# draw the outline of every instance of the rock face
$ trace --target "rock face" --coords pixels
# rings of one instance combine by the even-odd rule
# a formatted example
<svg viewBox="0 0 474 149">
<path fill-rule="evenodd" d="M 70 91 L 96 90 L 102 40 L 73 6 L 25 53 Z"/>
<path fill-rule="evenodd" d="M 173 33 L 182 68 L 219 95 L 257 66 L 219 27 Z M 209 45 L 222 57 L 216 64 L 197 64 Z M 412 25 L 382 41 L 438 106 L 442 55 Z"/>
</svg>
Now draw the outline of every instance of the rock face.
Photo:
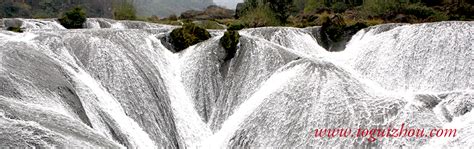
<svg viewBox="0 0 474 149">
<path fill-rule="evenodd" d="M 280 147 L 285 148 L 330 147 L 455 147 L 473 146 L 473 119 L 474 83 L 472 66 L 474 62 L 473 45 L 474 24 L 470 22 L 444 22 L 412 25 L 404 24 L 389 24 L 367 28 L 358 32 L 349 42 L 344 51 L 329 53 L 317 43 L 317 27 L 303 29 L 283 27 L 272 27 L 240 30 L 240 39 L 235 56 L 226 62 L 225 50 L 218 43 L 224 31 L 211 30 L 212 38 L 176 53 L 170 52 L 163 39 L 176 27 L 133 21 L 122 21 L 94 18 L 88 20 L 84 26 L 88 29 L 66 30 L 52 20 L 40 20 L 18 19 L 14 22 L 21 23 L 25 33 L 16 33 L 0 29 L 0 146 L 12 147 L 35 147 L 120 148 L 235 148 Z M 346 128 L 384 128 L 406 124 L 413 128 L 422 128 L 428 130 L 434 128 L 457 129 L 457 136 L 447 138 L 411 137 L 379 138 L 369 142 L 370 137 L 343 137 L 325 138 L 315 137 L 315 129 Z"/>
</svg>

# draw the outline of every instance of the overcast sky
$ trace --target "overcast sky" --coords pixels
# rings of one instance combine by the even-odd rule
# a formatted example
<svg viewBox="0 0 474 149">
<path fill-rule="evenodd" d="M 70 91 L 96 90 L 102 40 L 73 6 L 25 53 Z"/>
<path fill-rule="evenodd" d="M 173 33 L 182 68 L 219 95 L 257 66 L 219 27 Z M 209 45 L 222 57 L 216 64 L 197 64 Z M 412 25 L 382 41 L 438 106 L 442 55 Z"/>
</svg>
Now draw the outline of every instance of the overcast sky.
<svg viewBox="0 0 474 149">
<path fill-rule="evenodd" d="M 242 0 L 214 0 L 214 1 L 217 5 L 224 6 L 230 9 L 235 9 L 237 3 L 240 3 L 244 1 Z"/>
</svg>

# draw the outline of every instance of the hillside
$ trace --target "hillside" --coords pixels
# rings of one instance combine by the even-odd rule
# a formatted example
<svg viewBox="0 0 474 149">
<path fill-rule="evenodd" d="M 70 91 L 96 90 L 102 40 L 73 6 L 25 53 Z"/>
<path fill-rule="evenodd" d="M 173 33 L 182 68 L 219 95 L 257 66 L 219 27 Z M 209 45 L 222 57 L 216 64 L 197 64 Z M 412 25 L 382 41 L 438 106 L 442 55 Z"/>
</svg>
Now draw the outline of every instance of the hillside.
<svg viewBox="0 0 474 149">
<path fill-rule="evenodd" d="M 85 8 L 89 17 L 103 17 L 112 18 L 114 9 L 128 0 L 72 0 L 68 1 L 60 0 L 2 0 L 0 3 L 0 18 L 11 18 L 15 17 L 32 18 L 53 18 L 58 17 L 59 14 L 73 7 L 79 6 Z M 131 0 L 127 2 L 133 2 L 138 16 L 150 16 L 154 15 L 162 17 L 174 14 L 178 15 L 187 10 L 200 10 L 208 6 L 213 4 L 213 0 Z"/>
<path fill-rule="evenodd" d="M 205 8 L 208 6 L 213 4 L 213 0 L 135 0 L 134 3 L 135 6 L 137 11 L 137 15 L 142 16 L 149 16 L 156 15 L 162 17 L 168 16 L 173 14 L 178 15 L 183 12 L 187 10 L 200 10 Z"/>
</svg>

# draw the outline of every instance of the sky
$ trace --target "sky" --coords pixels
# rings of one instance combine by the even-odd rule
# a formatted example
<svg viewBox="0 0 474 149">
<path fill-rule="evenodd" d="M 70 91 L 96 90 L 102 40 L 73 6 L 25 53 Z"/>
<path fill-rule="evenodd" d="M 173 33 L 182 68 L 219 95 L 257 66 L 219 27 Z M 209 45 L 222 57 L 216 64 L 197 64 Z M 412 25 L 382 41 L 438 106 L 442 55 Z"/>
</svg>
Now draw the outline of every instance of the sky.
<svg viewBox="0 0 474 149">
<path fill-rule="evenodd" d="M 215 3 L 220 6 L 225 6 L 227 8 L 231 9 L 235 9 L 235 8 L 238 2 L 239 3 L 243 2 L 243 0 L 242 0 L 214 0 Z"/>
</svg>

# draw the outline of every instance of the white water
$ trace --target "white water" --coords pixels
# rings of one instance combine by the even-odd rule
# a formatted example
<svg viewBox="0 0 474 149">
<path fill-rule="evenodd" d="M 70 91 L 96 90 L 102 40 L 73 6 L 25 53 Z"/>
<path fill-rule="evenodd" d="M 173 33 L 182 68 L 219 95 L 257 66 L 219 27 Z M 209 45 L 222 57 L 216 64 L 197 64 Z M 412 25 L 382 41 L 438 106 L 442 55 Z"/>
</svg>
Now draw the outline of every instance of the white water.
<svg viewBox="0 0 474 149">
<path fill-rule="evenodd" d="M 232 135 L 239 127 L 247 117 L 249 117 L 262 102 L 269 96 L 279 88 L 290 81 L 297 71 L 292 71 L 283 69 L 278 71 L 263 84 L 259 90 L 250 97 L 247 101 L 240 105 L 238 109 L 235 110 L 234 114 L 227 118 L 227 119 L 222 125 L 221 129 L 212 136 L 208 138 L 202 143 L 201 148 L 225 148 L 227 144 L 227 140 L 229 140 Z M 291 69 L 302 69 L 302 67 L 297 67 Z"/>
<path fill-rule="evenodd" d="M 89 89 L 85 89 L 88 91 L 92 91 L 99 101 L 96 101 L 95 106 L 98 106 L 106 112 L 117 124 L 117 129 L 122 130 L 125 135 L 130 139 L 130 143 L 132 143 L 130 147 L 137 148 L 155 148 L 154 142 L 149 138 L 148 134 L 143 131 L 138 125 L 138 124 L 131 119 L 127 116 L 125 114 L 122 108 L 118 102 L 108 93 L 103 91 L 103 89 L 99 86 L 95 80 L 86 73 L 81 70 L 76 76 L 79 81 L 84 83 Z M 110 135 L 109 138 L 113 138 Z M 87 102 L 82 101 L 86 104 Z M 108 135 L 107 133 L 103 135 Z"/>
<path fill-rule="evenodd" d="M 88 29 L 74 30 L 64 30 L 56 21 L 20 19 L 26 32 L 21 34 L 0 30 L 0 134 L 11 137 L 0 142 L 0 146 L 9 145 L 24 147 L 39 146 L 129 148 L 229 148 L 264 147 L 302 148 L 335 147 L 449 147 L 472 146 L 472 113 L 473 99 L 474 31 L 473 22 L 447 22 L 411 25 L 380 25 L 361 31 L 349 42 L 345 51 L 333 53 L 327 52 L 317 43 L 316 36 L 308 29 L 273 27 L 242 30 L 238 51 L 232 60 L 224 62 L 225 52 L 218 44 L 223 31 L 211 31 L 214 37 L 178 53 L 171 53 L 160 39 L 176 27 L 135 21 L 117 21 L 108 19 L 92 18 L 85 24 Z M 452 138 L 423 138 L 412 140 L 408 138 L 385 139 L 372 144 L 366 142 L 364 138 L 343 138 L 321 139 L 314 138 L 310 133 L 317 128 L 332 128 L 383 127 L 405 123 L 417 128 L 458 128 L 459 136 Z M 25 129 L 40 132 L 34 135 L 26 135 L 30 131 L 16 131 Z"/>
</svg>

